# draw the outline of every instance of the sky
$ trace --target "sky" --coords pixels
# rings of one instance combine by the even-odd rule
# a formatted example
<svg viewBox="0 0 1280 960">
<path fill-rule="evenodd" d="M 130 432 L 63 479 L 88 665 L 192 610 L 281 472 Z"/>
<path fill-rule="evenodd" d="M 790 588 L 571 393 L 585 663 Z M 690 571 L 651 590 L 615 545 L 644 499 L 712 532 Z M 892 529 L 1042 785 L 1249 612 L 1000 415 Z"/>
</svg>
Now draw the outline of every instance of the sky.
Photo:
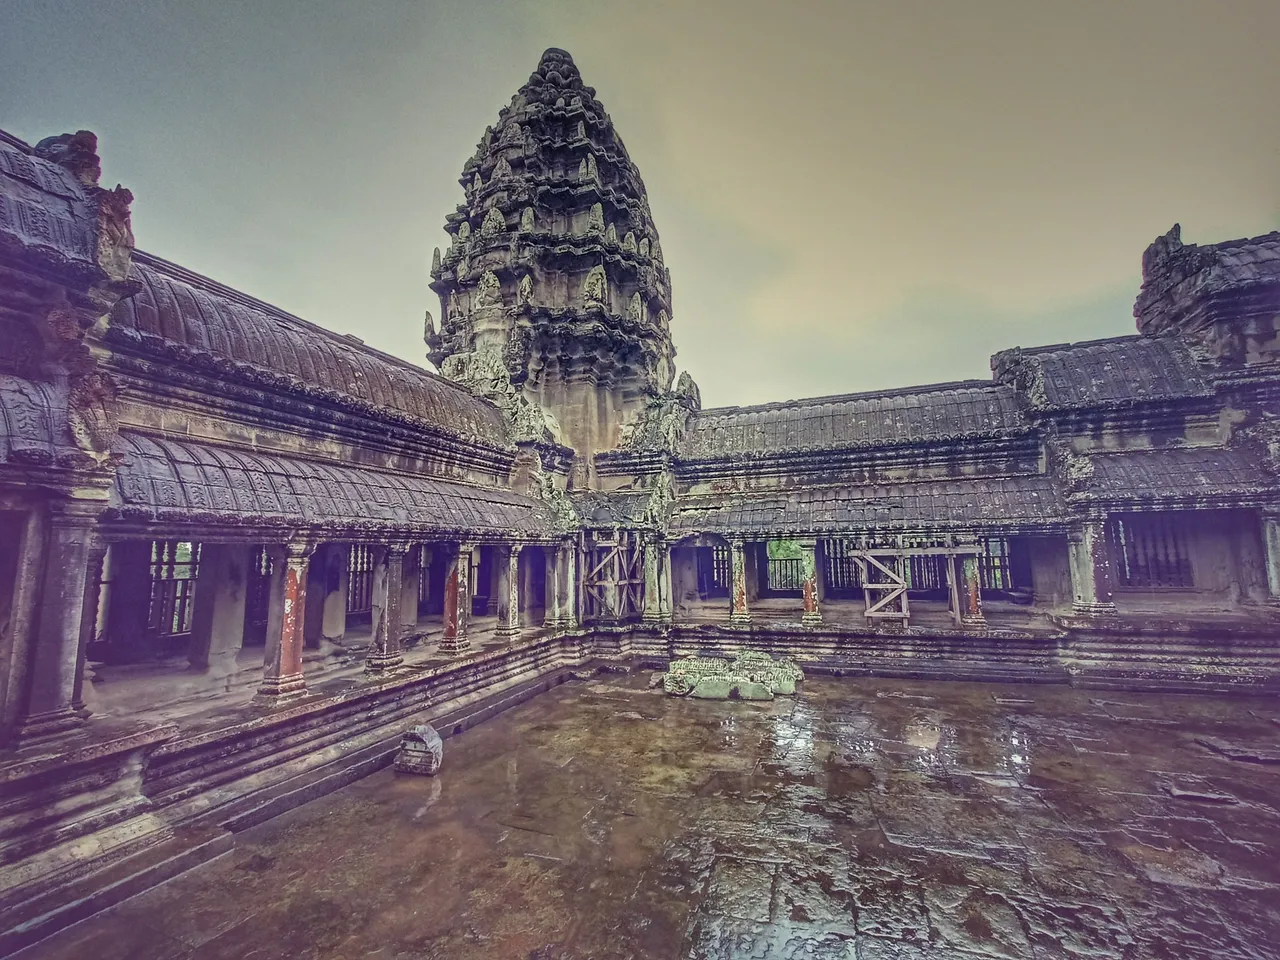
<svg viewBox="0 0 1280 960">
<path fill-rule="evenodd" d="M 788 0 L 370 0 L 165 0 L 5 0 L 0 42 L 0 127 L 29 141 L 86 127 L 99 135 L 105 182 L 131 188 L 138 246 L 405 359 L 424 364 L 423 311 L 440 309 L 427 284 L 432 247 L 444 244 L 443 219 L 463 199 L 458 174 L 484 131 L 551 45 L 568 49 L 610 114 L 643 176 L 672 277 L 677 364 L 700 383 L 705 406 L 743 404 L 990 376 L 988 356 L 1000 349 L 1129 334 L 1143 248 L 1178 221 L 1185 241 L 1207 243 L 1280 229 L 1280 4 L 1272 0 L 1045 0 Z"/>
</svg>

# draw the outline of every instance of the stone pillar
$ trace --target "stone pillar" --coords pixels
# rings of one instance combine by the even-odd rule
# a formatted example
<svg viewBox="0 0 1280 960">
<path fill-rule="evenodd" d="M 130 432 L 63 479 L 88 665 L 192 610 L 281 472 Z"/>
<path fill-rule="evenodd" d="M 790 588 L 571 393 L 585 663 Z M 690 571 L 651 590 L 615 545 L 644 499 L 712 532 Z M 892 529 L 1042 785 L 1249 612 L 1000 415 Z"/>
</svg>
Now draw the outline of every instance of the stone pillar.
<svg viewBox="0 0 1280 960">
<path fill-rule="evenodd" d="M 801 563 L 802 575 L 801 586 L 803 601 L 802 623 L 808 625 L 820 624 L 822 620 L 819 603 L 818 572 L 815 540 L 806 539 L 798 541 L 801 553 Z"/>
<path fill-rule="evenodd" d="M 189 661 L 193 669 L 208 671 L 211 676 L 225 677 L 233 671 L 236 656 L 243 643 L 246 593 L 252 551 L 248 545 L 236 544 L 204 543 L 201 547 L 192 613 L 192 626 L 189 647 Z"/>
<path fill-rule="evenodd" d="M 412 638 L 417 636 L 418 606 L 421 582 L 423 575 L 420 546 L 416 544 L 407 544 L 402 567 L 402 579 L 400 595 L 399 622 L 399 638 L 402 651 L 407 637 Z"/>
<path fill-rule="evenodd" d="M 498 622 L 495 635 L 508 639 L 518 637 L 521 631 L 519 601 L 520 595 L 519 568 L 520 544 L 512 544 L 505 547 L 504 555 L 495 558 L 494 564 L 497 569 L 497 608 Z"/>
<path fill-rule="evenodd" d="M 664 592 L 663 575 L 667 573 L 669 579 L 669 566 L 667 560 L 668 547 L 663 539 L 656 534 L 645 540 L 644 565 L 644 602 L 642 620 L 646 622 L 657 623 L 670 621 L 669 583 L 665 591 L 669 600 L 664 609 L 663 596 Z"/>
<path fill-rule="evenodd" d="M 562 584 L 560 578 L 560 571 L 563 561 L 559 548 L 555 546 L 544 547 L 545 565 L 545 594 L 546 614 L 544 618 L 544 627 L 555 629 L 562 627 L 564 620 Z"/>
<path fill-rule="evenodd" d="M 73 708 L 87 716 L 91 714 L 84 702 L 84 677 L 86 669 L 88 644 L 94 641 L 101 601 L 101 587 L 108 544 L 96 533 L 91 539 L 86 576 L 85 596 L 80 625 L 81 634 L 75 681 Z"/>
<path fill-rule="evenodd" d="M 979 557 L 975 554 L 966 554 L 961 561 L 961 577 L 959 587 L 960 621 L 963 625 L 981 626 L 986 623 L 982 608 Z"/>
<path fill-rule="evenodd" d="M 488 577 L 485 615 L 497 615 L 501 621 L 501 602 L 505 572 L 505 566 L 506 558 L 504 548 L 493 546 L 488 549 L 489 562 L 487 567 Z M 484 560 L 485 548 L 481 546 L 481 560 Z"/>
<path fill-rule="evenodd" d="M 731 540 L 730 545 L 732 575 L 730 592 L 731 596 L 730 622 L 744 624 L 751 623 L 748 601 L 746 559 L 743 540 Z"/>
<path fill-rule="evenodd" d="M 533 552 L 525 554 L 523 565 L 517 562 L 517 573 L 519 577 L 519 588 L 518 603 L 519 621 L 522 625 L 535 626 L 534 615 L 537 593 L 534 588 L 536 568 L 531 559 Z"/>
<path fill-rule="evenodd" d="M 946 554 L 945 559 L 945 565 L 946 587 L 948 595 L 948 608 L 954 623 L 958 626 L 962 621 L 962 607 L 957 580 L 956 572 L 957 556 L 953 554 Z"/>
<path fill-rule="evenodd" d="M 1280 515 L 1262 514 L 1264 549 L 1268 591 L 1267 603 L 1280 605 Z"/>
<path fill-rule="evenodd" d="M 407 548 L 406 543 L 372 547 L 373 561 L 371 616 L 372 639 L 366 658 L 366 672 L 380 672 L 396 666 L 403 662 L 400 646 L 402 590 L 403 586 L 403 563 Z"/>
<path fill-rule="evenodd" d="M 306 685 L 302 670 L 303 657 L 307 575 L 314 544 L 296 541 L 271 548 L 272 567 L 266 641 L 264 655 L 264 677 L 255 699 L 259 704 L 276 706 L 306 695 Z"/>
<path fill-rule="evenodd" d="M 1069 534 L 1069 559 L 1073 593 L 1073 611 L 1080 616 L 1115 615 L 1116 609 L 1113 599 L 1112 573 L 1104 519 L 1089 519 L 1073 527 Z"/>
<path fill-rule="evenodd" d="M 473 544 L 463 543 L 457 546 L 456 551 L 449 556 L 444 588 L 444 633 L 439 646 L 441 652 L 454 653 L 466 650 L 471 645 L 466 635 L 471 603 L 471 560 Z"/>
<path fill-rule="evenodd" d="M 326 566 L 324 578 L 324 595 L 321 613 L 320 636 L 322 641 L 337 642 L 345 638 L 346 612 L 350 574 L 349 570 L 350 544 L 328 544 L 326 552 Z"/>
<path fill-rule="evenodd" d="M 575 541 L 567 540 L 560 546 L 561 558 L 559 573 L 561 587 L 562 623 L 566 629 L 575 629 L 578 624 L 578 607 L 577 596 L 578 586 L 577 563 L 577 549 Z"/>
<path fill-rule="evenodd" d="M 96 548 L 95 525 L 104 503 L 94 501 L 70 500 L 55 504 L 50 516 L 33 640 L 29 655 L 27 694 L 18 737 L 27 742 L 47 740 L 74 729 L 87 720 L 88 712 L 78 702 L 77 679 L 83 677 L 84 637 L 81 627 L 85 610 L 87 578 Z"/>
</svg>

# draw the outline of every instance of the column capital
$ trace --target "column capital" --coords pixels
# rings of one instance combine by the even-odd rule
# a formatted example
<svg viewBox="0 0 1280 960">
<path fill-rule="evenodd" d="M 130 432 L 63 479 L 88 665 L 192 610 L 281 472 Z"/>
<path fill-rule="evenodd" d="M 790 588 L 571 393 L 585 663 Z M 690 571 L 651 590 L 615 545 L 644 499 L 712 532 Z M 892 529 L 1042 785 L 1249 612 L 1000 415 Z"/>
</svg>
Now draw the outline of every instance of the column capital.
<svg viewBox="0 0 1280 960">
<path fill-rule="evenodd" d="M 295 562 L 310 558 L 319 545 L 319 541 L 312 539 L 295 538 L 280 544 L 278 548 L 287 562 Z"/>
</svg>

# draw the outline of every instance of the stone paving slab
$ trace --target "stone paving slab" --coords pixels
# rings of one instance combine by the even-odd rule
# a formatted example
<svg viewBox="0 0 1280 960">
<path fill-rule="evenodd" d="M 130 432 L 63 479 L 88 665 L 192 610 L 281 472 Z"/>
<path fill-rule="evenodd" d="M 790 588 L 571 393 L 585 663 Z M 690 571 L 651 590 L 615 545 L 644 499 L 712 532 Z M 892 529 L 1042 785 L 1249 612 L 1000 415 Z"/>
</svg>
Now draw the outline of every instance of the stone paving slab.
<svg viewBox="0 0 1280 960">
<path fill-rule="evenodd" d="M 1063 687 L 810 679 L 795 700 L 755 703 L 675 700 L 648 689 L 646 674 L 565 685 L 449 740 L 440 776 L 420 779 L 385 771 L 241 834 L 234 852 L 39 944 L 26 955 L 50 960 L 138 958 L 520 958 L 526 960 L 581 958 L 784 958 L 890 960 L 952 957 L 1045 960 L 1273 960 L 1280 955 L 1280 767 L 1248 760 L 1275 749 L 1280 706 L 1266 700 L 1182 695 L 1093 695 Z M 1232 744 L 1231 755 L 1201 746 L 1203 740 Z"/>
</svg>

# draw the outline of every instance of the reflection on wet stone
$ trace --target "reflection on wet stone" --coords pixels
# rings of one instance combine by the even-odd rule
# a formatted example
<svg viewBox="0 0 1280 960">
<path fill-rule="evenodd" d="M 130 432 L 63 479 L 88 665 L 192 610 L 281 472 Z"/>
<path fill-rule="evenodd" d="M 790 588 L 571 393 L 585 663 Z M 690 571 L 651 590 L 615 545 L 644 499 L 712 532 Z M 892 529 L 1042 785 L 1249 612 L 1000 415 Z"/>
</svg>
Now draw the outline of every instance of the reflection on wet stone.
<svg viewBox="0 0 1280 960">
<path fill-rule="evenodd" d="M 1277 707 L 1268 701 L 1187 696 L 1092 697 L 1072 689 L 808 678 L 796 699 L 752 703 L 669 698 L 640 675 L 563 686 L 450 740 L 450 763 L 437 778 L 397 778 L 387 770 L 241 835 L 236 851 L 41 944 L 41 958 L 195 957 L 580 958 L 849 958 L 1029 958 L 1033 960 L 1260 960 L 1280 955 L 1280 768 L 1253 759 L 1275 749 Z"/>
</svg>

